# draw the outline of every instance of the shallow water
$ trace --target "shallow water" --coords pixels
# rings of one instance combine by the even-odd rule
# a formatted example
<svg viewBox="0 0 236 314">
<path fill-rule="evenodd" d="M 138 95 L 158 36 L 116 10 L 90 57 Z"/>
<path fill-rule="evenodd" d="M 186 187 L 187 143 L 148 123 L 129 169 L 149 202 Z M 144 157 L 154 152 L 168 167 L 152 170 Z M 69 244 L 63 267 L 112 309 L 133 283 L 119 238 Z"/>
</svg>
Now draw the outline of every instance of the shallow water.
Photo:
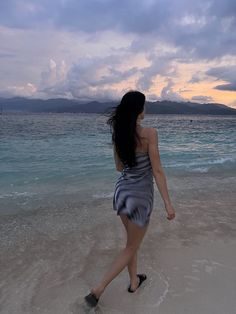
<svg viewBox="0 0 236 314">
<path fill-rule="evenodd" d="M 12 115 L 1 115 L 0 124 L 0 213 L 9 213 L 18 210 L 26 210 L 31 208 L 33 203 L 45 204 L 46 199 L 54 199 L 61 195 L 72 196 L 79 193 L 81 200 L 85 200 L 89 197 L 98 198 L 108 198 L 112 195 L 115 182 L 119 174 L 115 169 L 109 128 L 106 124 L 107 117 L 97 114 L 34 114 Z M 182 176 L 200 173 L 219 174 L 235 174 L 236 170 L 236 116 L 192 116 L 170 115 L 146 115 L 141 125 L 154 127 L 158 130 L 159 138 L 159 147 L 162 164 L 167 176 Z"/>
</svg>

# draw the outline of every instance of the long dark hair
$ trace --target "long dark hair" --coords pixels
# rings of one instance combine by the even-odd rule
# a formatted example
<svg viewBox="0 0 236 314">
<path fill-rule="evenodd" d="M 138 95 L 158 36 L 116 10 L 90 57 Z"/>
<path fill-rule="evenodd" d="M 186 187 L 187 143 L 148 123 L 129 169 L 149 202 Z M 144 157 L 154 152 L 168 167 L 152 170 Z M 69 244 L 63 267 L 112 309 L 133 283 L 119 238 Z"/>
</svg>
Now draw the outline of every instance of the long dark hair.
<svg viewBox="0 0 236 314">
<path fill-rule="evenodd" d="M 142 143 L 136 129 L 136 123 L 138 115 L 144 110 L 145 99 L 145 95 L 138 91 L 128 91 L 122 98 L 120 103 L 111 113 L 107 123 L 110 127 L 112 134 L 112 142 L 119 157 L 123 164 L 129 166 L 127 167 L 132 167 L 136 165 L 135 151 L 138 143 Z"/>
</svg>

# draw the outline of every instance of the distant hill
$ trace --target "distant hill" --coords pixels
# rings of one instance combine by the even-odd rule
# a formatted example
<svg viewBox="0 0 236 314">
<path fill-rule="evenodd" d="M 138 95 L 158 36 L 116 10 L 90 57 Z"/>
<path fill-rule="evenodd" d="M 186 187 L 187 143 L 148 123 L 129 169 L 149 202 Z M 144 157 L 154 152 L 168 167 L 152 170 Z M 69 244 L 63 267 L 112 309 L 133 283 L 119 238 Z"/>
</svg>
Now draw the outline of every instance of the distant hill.
<svg viewBox="0 0 236 314">
<path fill-rule="evenodd" d="M 45 112 L 56 113 L 106 113 L 110 111 L 112 107 L 114 107 L 119 103 L 114 101 L 106 102 L 101 102 L 95 101 L 84 103 L 77 100 L 71 100 L 62 98 L 58 99 L 50 99 L 46 100 L 38 99 L 33 99 L 18 97 L 12 98 L 0 98 L 0 108 L 3 114 L 6 112 L 22 112 L 41 113 Z M 201 114 L 224 115 L 236 115 L 236 110 L 225 105 L 213 103 L 203 104 L 188 102 L 176 102 L 164 100 L 163 101 L 149 102 L 146 103 L 146 114 Z"/>
</svg>

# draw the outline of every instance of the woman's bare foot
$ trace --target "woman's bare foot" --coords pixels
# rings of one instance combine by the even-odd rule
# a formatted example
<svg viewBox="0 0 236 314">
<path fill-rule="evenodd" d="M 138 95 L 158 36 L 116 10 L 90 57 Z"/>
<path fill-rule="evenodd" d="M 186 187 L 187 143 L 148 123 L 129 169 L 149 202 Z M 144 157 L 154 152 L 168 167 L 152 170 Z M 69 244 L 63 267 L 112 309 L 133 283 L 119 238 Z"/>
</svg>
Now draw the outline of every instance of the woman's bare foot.
<svg viewBox="0 0 236 314">
<path fill-rule="evenodd" d="M 132 290 L 136 290 L 138 286 L 140 281 L 139 280 L 138 276 L 137 275 L 134 281 L 131 281 L 130 286 L 130 287 Z"/>
<path fill-rule="evenodd" d="M 104 290 L 105 289 L 97 288 L 92 288 L 91 290 L 91 294 L 92 293 L 97 297 L 95 298 L 99 299 Z"/>
</svg>

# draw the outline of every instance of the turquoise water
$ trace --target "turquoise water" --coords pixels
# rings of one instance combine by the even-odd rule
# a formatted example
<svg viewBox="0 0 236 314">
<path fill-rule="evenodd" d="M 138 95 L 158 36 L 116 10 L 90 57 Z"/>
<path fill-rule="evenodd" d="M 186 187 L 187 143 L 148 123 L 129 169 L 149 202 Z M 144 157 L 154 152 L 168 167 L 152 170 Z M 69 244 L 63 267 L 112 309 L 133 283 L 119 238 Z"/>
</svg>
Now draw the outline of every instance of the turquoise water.
<svg viewBox="0 0 236 314">
<path fill-rule="evenodd" d="M 11 114 L 0 116 L 0 211 L 13 210 L 18 207 L 30 208 L 32 202 L 42 202 L 47 197 L 52 199 L 58 196 L 80 195 L 81 199 L 88 197 L 98 198 L 111 197 L 115 182 L 120 173 L 115 170 L 109 127 L 106 123 L 107 117 L 97 114 L 28 114 L 20 115 Z M 168 176 L 182 176 L 197 173 L 212 175 L 226 173 L 230 175 L 236 175 L 236 121 L 235 116 L 212 116 L 146 115 L 141 125 L 157 128 L 159 136 L 159 148 L 163 168 Z"/>
</svg>

